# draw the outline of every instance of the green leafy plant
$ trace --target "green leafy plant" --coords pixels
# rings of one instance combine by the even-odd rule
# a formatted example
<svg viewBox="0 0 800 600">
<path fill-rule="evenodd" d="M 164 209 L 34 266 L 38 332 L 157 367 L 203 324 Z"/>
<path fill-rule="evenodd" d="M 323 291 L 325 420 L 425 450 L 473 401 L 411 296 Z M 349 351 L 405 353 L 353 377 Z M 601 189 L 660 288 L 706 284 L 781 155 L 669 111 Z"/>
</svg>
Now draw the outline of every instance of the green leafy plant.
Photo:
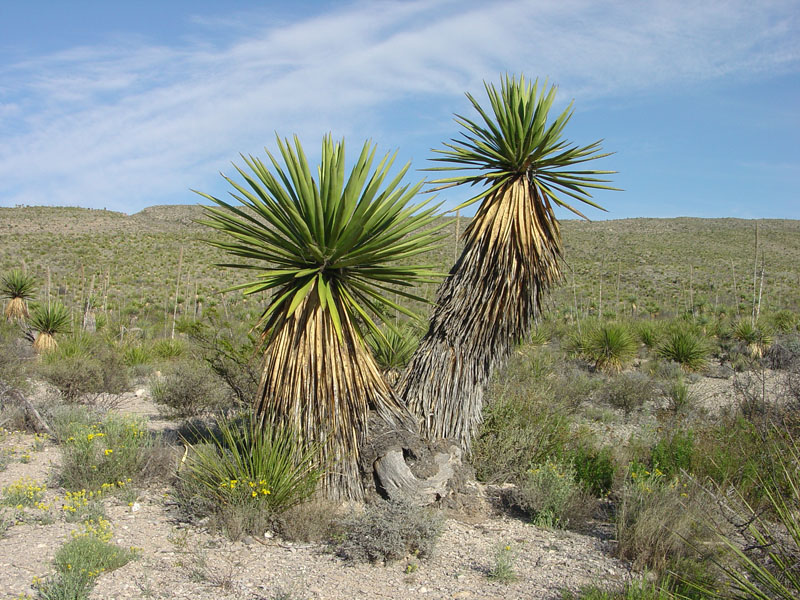
<svg viewBox="0 0 800 600">
<path fill-rule="evenodd" d="M 508 584 L 518 580 L 514 567 L 514 553 L 511 545 L 505 544 L 501 544 L 495 551 L 494 563 L 487 575 L 490 580 Z"/>
<path fill-rule="evenodd" d="M 733 337 L 746 347 L 747 352 L 751 358 L 761 358 L 773 342 L 773 338 L 770 331 L 760 324 L 754 323 L 749 319 L 740 319 L 735 325 L 732 332 Z"/>
<path fill-rule="evenodd" d="M 542 463 L 532 465 L 519 483 L 514 499 L 517 504 L 531 515 L 534 524 L 544 527 L 566 528 L 571 518 L 586 501 L 581 492 L 581 486 L 576 480 L 576 469 L 570 461 L 548 460 Z"/>
<path fill-rule="evenodd" d="M 23 320 L 29 318 L 29 313 L 27 305 L 27 301 L 34 297 L 36 290 L 36 282 L 34 277 L 25 273 L 18 269 L 14 269 L 2 277 L 0 281 L 0 297 L 4 298 L 8 300 L 4 312 L 6 320 Z"/>
<path fill-rule="evenodd" d="M 630 363 L 636 353 L 636 344 L 632 335 L 625 325 L 618 323 L 601 323 L 588 334 L 584 349 L 584 353 L 594 364 L 597 369 L 607 372 L 617 373 Z"/>
<path fill-rule="evenodd" d="M 86 600 L 97 579 L 101 574 L 112 571 L 125 565 L 136 557 L 135 550 L 122 548 L 110 541 L 112 534 L 110 524 L 104 518 L 84 522 L 83 531 L 73 532 L 72 538 L 57 551 L 53 562 L 56 572 L 53 576 L 41 579 L 37 577 L 34 582 L 38 598 L 42 600 Z"/>
<path fill-rule="evenodd" d="M 710 349 L 706 340 L 687 329 L 675 329 L 667 335 L 666 340 L 658 347 L 658 356 L 679 363 L 686 371 L 699 371 L 705 368 L 710 354 Z"/>
<path fill-rule="evenodd" d="M 418 327 L 411 325 L 402 325 L 398 327 L 386 328 L 381 335 L 371 332 L 366 336 L 367 343 L 379 367 L 385 371 L 399 370 L 405 367 L 417 346 L 421 333 Z"/>
<path fill-rule="evenodd" d="M 119 416 L 110 414 L 99 420 L 92 420 L 81 417 L 58 419 L 57 431 L 62 447 L 62 463 L 59 470 L 59 479 L 62 486 L 69 490 L 98 490 L 105 484 L 114 485 L 140 477 L 152 456 L 154 445 L 153 437 L 146 431 L 146 424 L 142 419 L 130 416 Z"/>
<path fill-rule="evenodd" d="M 57 342 L 54 336 L 68 332 L 70 329 L 70 314 L 67 308 L 60 302 L 51 302 L 40 304 L 34 307 L 30 319 L 31 328 L 38 333 L 34 342 L 34 349 L 38 352 L 47 352 L 57 348 Z"/>
<path fill-rule="evenodd" d="M 253 533 L 272 517 L 302 502 L 313 493 L 322 472 L 317 460 L 318 448 L 307 446 L 297 434 L 288 429 L 275 426 L 262 427 L 254 417 L 248 416 L 234 420 L 222 417 L 217 422 L 218 432 L 208 431 L 206 443 L 186 443 L 189 449 L 185 465 L 179 475 L 184 487 L 183 495 L 186 500 L 205 499 L 204 509 L 217 514 L 227 534 L 234 538 L 245 533 Z M 198 433 L 200 440 L 205 436 Z"/>
<path fill-rule="evenodd" d="M 447 164 L 432 171 L 462 171 L 457 176 L 435 180 L 436 190 L 461 185 L 479 186 L 484 189 L 461 205 L 481 204 L 463 235 L 464 249 L 452 271 L 438 291 L 427 334 L 423 338 L 399 385 L 399 392 L 423 424 L 423 429 L 430 438 L 456 438 L 467 451 L 481 423 L 484 389 L 495 367 L 504 363 L 515 344 L 525 336 L 548 290 L 560 279 L 562 248 L 560 228 L 552 207 L 559 206 L 584 216 L 564 200 L 565 196 L 598 208 L 589 195 L 590 189 L 610 189 L 607 180 L 597 177 L 611 172 L 584 169 L 582 164 L 603 157 L 599 141 L 585 146 L 572 145 L 562 136 L 573 111 L 570 106 L 549 123 L 549 114 L 556 96 L 556 88 L 540 89 L 537 83 L 507 75 L 498 90 L 494 85 L 484 84 L 491 107 L 487 110 L 469 93 L 467 97 L 480 117 L 474 120 L 457 115 L 455 120 L 463 129 L 462 135 L 438 151 L 435 160 Z"/>
<path fill-rule="evenodd" d="M 616 469 L 611 448 L 607 446 L 599 449 L 581 443 L 575 451 L 572 457 L 572 462 L 575 472 L 575 479 L 583 485 L 595 497 L 606 495 L 612 489 Z"/>
<path fill-rule="evenodd" d="M 387 384 L 362 340 L 367 329 L 383 336 L 374 319 L 388 321 L 387 310 L 415 317 L 412 311 L 389 298 L 395 294 L 407 300 L 425 302 L 410 289 L 418 282 L 432 281 L 433 271 L 412 262 L 439 238 L 433 225 L 436 207 L 410 203 L 422 185 L 400 185 L 409 165 L 387 181 L 394 158 L 387 155 L 373 171 L 374 147 L 366 142 L 349 175 L 345 178 L 345 147 L 326 136 L 323 140 L 318 178 L 314 178 L 299 139 L 278 141 L 281 161 L 268 152 L 272 170 L 257 157 L 244 158 L 248 170 L 236 167 L 246 184 L 229 179 L 237 205 L 201 193 L 216 206 L 206 207 L 204 224 L 234 239 L 210 243 L 243 261 L 224 266 L 262 271 L 254 280 L 234 286 L 248 294 L 272 293 L 259 321 L 264 347 L 264 371 L 254 408 L 263 425 L 289 426 L 303 441 L 318 448 L 321 463 L 337 462 L 337 468 L 326 471 L 322 490 L 331 497 L 362 498 L 364 493 L 358 468 L 359 448 L 366 437 L 368 406 L 392 427 L 414 427 L 411 415 Z"/>
</svg>

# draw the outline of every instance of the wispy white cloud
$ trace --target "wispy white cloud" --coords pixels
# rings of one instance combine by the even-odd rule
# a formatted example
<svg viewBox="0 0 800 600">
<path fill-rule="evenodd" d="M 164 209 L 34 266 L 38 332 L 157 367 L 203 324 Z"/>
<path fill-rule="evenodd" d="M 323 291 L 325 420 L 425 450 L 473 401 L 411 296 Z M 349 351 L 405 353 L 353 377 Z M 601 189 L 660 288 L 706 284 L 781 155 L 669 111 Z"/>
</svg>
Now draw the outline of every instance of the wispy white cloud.
<svg viewBox="0 0 800 600">
<path fill-rule="evenodd" d="M 600 3 L 584 0 L 538 3 L 523 1 L 491 2 L 421 1 L 405 2 L 358 2 L 308 18 L 275 24 L 265 15 L 248 14 L 247 21 L 221 23 L 217 36 L 183 37 L 173 45 L 153 45 L 136 36 L 100 46 L 77 47 L 0 68 L 0 204 L 76 204 L 132 211 L 155 202 L 194 200 L 186 191 L 190 186 L 213 190 L 217 185 L 216 172 L 240 151 L 257 152 L 278 133 L 297 133 L 311 145 L 326 131 L 363 138 L 376 131 L 394 145 L 434 145 L 450 131 L 449 112 L 464 106 L 461 95 L 466 89 L 479 93 L 482 79 L 495 80 L 501 71 L 540 75 L 560 84 L 564 95 L 596 100 L 645 93 L 728 77 L 745 79 L 798 69 L 800 62 L 800 20 L 793 2 L 724 2 Z M 419 114 L 442 115 L 419 124 L 406 111 L 411 104 Z M 213 32 L 214 22 L 197 15 L 194 26 Z"/>
</svg>

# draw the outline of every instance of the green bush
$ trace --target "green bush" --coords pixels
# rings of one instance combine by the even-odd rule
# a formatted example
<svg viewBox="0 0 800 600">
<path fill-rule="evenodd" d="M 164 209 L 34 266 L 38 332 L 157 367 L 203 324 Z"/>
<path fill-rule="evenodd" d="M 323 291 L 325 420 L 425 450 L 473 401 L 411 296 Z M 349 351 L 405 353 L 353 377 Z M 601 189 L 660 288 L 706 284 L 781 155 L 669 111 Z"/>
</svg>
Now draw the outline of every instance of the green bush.
<svg viewBox="0 0 800 600">
<path fill-rule="evenodd" d="M 530 515 L 534 524 L 544 527 L 565 528 L 575 516 L 584 516 L 587 506 L 587 499 L 582 492 L 582 486 L 577 482 L 576 469 L 570 461 L 547 461 L 532 465 L 519 482 L 513 497 L 514 502 Z"/>
<path fill-rule="evenodd" d="M 208 431 L 206 443 L 186 443 L 190 449 L 184 468 L 179 474 L 181 484 L 178 489 L 178 497 L 189 511 L 204 513 L 215 518 L 220 529 L 234 540 L 247 533 L 259 535 L 274 516 L 302 502 L 314 492 L 321 472 L 314 460 L 316 449 L 304 445 L 292 431 L 260 426 L 248 416 L 237 420 L 222 418 L 217 421 L 218 431 Z"/>
<path fill-rule="evenodd" d="M 95 401 L 101 393 L 119 394 L 125 391 L 129 384 L 127 372 L 123 367 L 120 357 L 109 347 L 84 334 L 63 339 L 57 348 L 45 354 L 38 368 L 39 375 L 56 387 L 67 402 L 76 402 L 88 396 L 90 402 Z"/>
<path fill-rule="evenodd" d="M 732 335 L 744 348 L 747 354 L 752 358 L 761 358 L 773 342 L 773 338 L 771 332 L 765 327 L 759 323 L 754 324 L 750 319 L 745 318 L 738 321 L 735 325 L 733 329 Z"/>
<path fill-rule="evenodd" d="M 658 441 L 651 451 L 651 459 L 653 467 L 661 470 L 667 478 L 680 475 L 681 469 L 690 473 L 692 465 L 694 452 L 694 433 L 690 430 L 685 431 L 675 431 Z"/>
<path fill-rule="evenodd" d="M 599 390 L 597 394 L 598 399 L 618 409 L 622 409 L 626 417 L 649 401 L 653 400 L 656 396 L 657 390 L 654 381 L 645 375 L 638 372 L 628 372 L 609 378 Z"/>
<path fill-rule="evenodd" d="M 657 347 L 663 334 L 661 326 L 655 321 L 640 321 L 637 325 L 636 330 L 636 334 L 640 342 L 650 349 Z"/>
<path fill-rule="evenodd" d="M 700 371 L 706 367 L 710 353 L 709 343 L 703 338 L 687 329 L 676 329 L 668 334 L 667 339 L 658 347 L 658 353 L 660 357 L 679 363 L 686 371 Z"/>
<path fill-rule="evenodd" d="M 796 313 L 788 310 L 782 310 L 772 315 L 770 321 L 773 327 L 778 331 L 782 333 L 789 333 L 797 330 L 800 319 Z"/>
<path fill-rule="evenodd" d="M 724 506 L 729 517 L 728 522 L 736 526 L 734 531 L 720 523 L 707 520 L 705 524 L 715 532 L 716 541 L 727 551 L 723 554 L 709 556 L 722 574 L 722 584 L 711 585 L 701 579 L 690 582 L 707 598 L 797 599 L 800 595 L 800 515 L 797 510 L 800 503 L 800 451 L 796 442 L 789 434 L 775 430 L 772 443 L 767 444 L 768 455 L 777 468 L 772 474 L 758 474 L 758 482 L 764 491 L 765 506 L 759 507 L 748 502 L 741 490 L 715 494 L 714 503 Z"/>
<path fill-rule="evenodd" d="M 633 568 L 639 570 L 645 568 L 663 571 L 671 561 L 694 555 L 693 545 L 701 543 L 696 526 L 700 511 L 696 493 L 688 483 L 678 478 L 669 478 L 657 468 L 650 470 L 641 465 L 633 464 L 622 488 L 616 518 L 617 550 L 620 557 L 632 562 Z"/>
<path fill-rule="evenodd" d="M 550 457 L 563 454 L 572 440 L 568 418 L 563 409 L 551 398 L 538 396 L 536 392 L 525 387 L 506 387 L 501 390 L 498 385 L 493 391 L 501 395 L 485 408 L 484 421 L 472 449 L 472 463 L 480 480 L 490 482 L 519 481 L 532 464 L 543 463 Z"/>
<path fill-rule="evenodd" d="M 394 329 L 384 328 L 382 336 L 372 331 L 365 338 L 368 346 L 379 367 L 385 371 L 403 369 L 411 358 L 418 345 L 422 333 L 419 328 L 409 324 L 403 324 Z"/>
<path fill-rule="evenodd" d="M 182 418 L 196 416 L 205 412 L 219 408 L 224 405 L 226 398 L 222 384 L 204 363 L 181 361 L 167 367 L 163 374 L 154 376 L 150 380 L 150 390 L 153 401 L 169 416 Z"/>
<path fill-rule="evenodd" d="M 439 514 L 425 509 L 392 502 L 381 501 L 366 507 L 362 514 L 353 513 L 343 521 L 343 535 L 334 545 L 337 554 L 350 562 L 388 563 L 412 555 L 421 558 L 429 557 L 442 530 L 443 520 Z"/>
<path fill-rule="evenodd" d="M 627 327 L 620 323 L 602 323 L 590 330 L 584 344 L 584 354 L 587 359 L 593 362 L 596 369 L 606 372 L 618 373 L 631 362 L 636 353 L 636 342 Z"/>
<path fill-rule="evenodd" d="M 141 478 L 145 467 L 153 455 L 154 439 L 146 430 L 146 421 L 132 416 L 120 416 L 109 414 L 98 420 L 91 419 L 88 414 L 82 415 L 73 411 L 74 419 L 68 415 L 54 421 L 54 426 L 62 447 L 62 461 L 59 471 L 59 484 L 69 490 L 99 490 L 105 485 L 116 485 L 120 482 L 125 483 Z"/>
<path fill-rule="evenodd" d="M 616 465 L 613 459 L 613 453 L 611 447 L 604 447 L 600 449 L 585 445 L 579 445 L 573 454 L 572 461 L 575 472 L 575 478 L 580 483 L 595 497 L 606 495 L 612 488 L 616 471 Z"/>
<path fill-rule="evenodd" d="M 53 562 L 56 570 L 55 575 L 34 582 L 34 586 L 37 590 L 37 597 L 41 600 L 86 600 L 97 578 L 102 574 L 112 571 L 125 565 L 137 556 L 133 550 L 119 547 L 110 541 L 112 536 L 110 524 L 103 519 L 84 522 L 84 531 L 74 532 L 72 538 L 57 551 Z"/>
</svg>

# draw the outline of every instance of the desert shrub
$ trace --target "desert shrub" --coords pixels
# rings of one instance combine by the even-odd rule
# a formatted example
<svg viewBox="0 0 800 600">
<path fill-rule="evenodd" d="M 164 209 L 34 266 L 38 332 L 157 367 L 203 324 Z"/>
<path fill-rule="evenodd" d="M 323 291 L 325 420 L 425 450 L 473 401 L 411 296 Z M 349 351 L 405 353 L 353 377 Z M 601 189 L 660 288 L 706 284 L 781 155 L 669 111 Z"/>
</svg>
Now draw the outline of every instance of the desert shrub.
<svg viewBox="0 0 800 600">
<path fill-rule="evenodd" d="M 699 478 L 708 478 L 721 486 L 734 486 L 752 502 L 759 503 L 761 491 L 758 485 L 759 472 L 770 469 L 768 458 L 764 453 L 765 439 L 753 423 L 740 415 L 726 417 L 717 423 L 695 431 L 694 438 L 694 462 L 692 468 L 693 474 Z"/>
<path fill-rule="evenodd" d="M 181 361 L 167 367 L 163 374 L 154 376 L 150 379 L 150 387 L 152 399 L 164 413 L 174 417 L 188 417 L 195 416 L 222 406 L 226 399 L 223 387 L 220 382 L 204 363 Z"/>
<path fill-rule="evenodd" d="M 584 516 L 587 503 L 587 499 L 576 477 L 576 469 L 570 461 L 562 460 L 548 460 L 544 462 L 532 465 L 518 483 L 517 488 L 513 495 L 513 501 L 529 514 L 534 524 L 544 527 L 565 528 L 577 515 Z"/>
<path fill-rule="evenodd" d="M 677 328 L 669 333 L 657 350 L 660 357 L 673 361 L 681 365 L 686 371 L 700 371 L 706 366 L 710 353 L 710 347 L 707 341 L 689 329 Z"/>
<path fill-rule="evenodd" d="M 595 368 L 605 372 L 618 373 L 631 362 L 636 353 L 636 343 L 627 326 L 620 323 L 601 323 L 590 330 L 584 344 L 583 354 L 586 358 L 594 363 Z"/>
<path fill-rule="evenodd" d="M 22 337 L 19 327 L 0 319 L 0 382 L 4 382 L 9 387 L 19 387 L 24 386 L 25 381 L 26 367 L 33 355 L 32 350 Z"/>
<path fill-rule="evenodd" d="M 439 514 L 427 509 L 405 505 L 400 503 L 380 501 L 366 507 L 363 513 L 353 513 L 342 522 L 343 532 L 339 540 L 335 542 L 335 551 L 341 557 L 352 562 L 386 563 L 412 555 L 423 559 L 431 555 L 443 525 L 443 519 Z"/>
<path fill-rule="evenodd" d="M 206 438 L 206 443 L 186 443 L 190 449 L 184 468 L 179 474 L 180 482 L 176 495 L 189 513 L 203 514 L 213 517 L 219 528 L 234 540 L 247 533 L 261 535 L 274 516 L 302 502 L 314 492 L 321 471 L 315 461 L 316 449 L 305 445 L 291 430 L 266 427 L 262 427 L 248 416 L 234 420 L 222 418 L 217 421 L 217 430 L 197 435 Z"/>
<path fill-rule="evenodd" d="M 695 555 L 692 545 L 698 542 L 699 533 L 694 526 L 699 517 L 699 507 L 696 493 L 690 484 L 676 477 L 669 478 L 657 468 L 650 470 L 639 464 L 632 464 L 622 488 L 616 518 L 617 550 L 620 557 L 631 561 L 635 569 L 647 568 L 661 571 L 672 561 Z"/>
<path fill-rule="evenodd" d="M 62 447 L 62 462 L 58 475 L 60 485 L 69 490 L 97 490 L 107 485 L 139 479 L 144 475 L 144 470 L 153 455 L 154 439 L 146 430 L 145 420 L 131 416 L 119 416 L 110 414 L 98 419 L 92 418 L 91 413 L 81 414 L 77 411 L 71 411 L 65 415 L 54 419 L 53 425 Z"/>
<path fill-rule="evenodd" d="M 689 472 L 692 466 L 694 451 L 694 434 L 692 430 L 685 431 L 674 431 L 658 441 L 651 451 L 651 462 L 654 468 L 658 468 L 667 478 L 679 475 L 682 470 Z"/>
<path fill-rule="evenodd" d="M 258 350 L 260 345 L 260 339 L 239 323 L 233 324 L 219 320 L 213 313 L 208 319 L 208 323 L 201 327 L 192 329 L 190 337 L 211 369 L 228 388 L 233 399 L 241 405 L 249 405 L 256 396 L 261 374 L 261 355 Z"/>
<path fill-rule="evenodd" d="M 104 518 L 85 522 L 82 531 L 73 532 L 72 538 L 57 551 L 53 561 L 56 573 L 49 577 L 35 580 L 34 586 L 37 591 L 37 598 L 44 600 L 86 600 L 96 580 L 101 574 L 112 571 L 125 565 L 136 557 L 136 553 L 131 549 L 122 548 L 111 542 L 112 533 L 110 524 Z"/>
<path fill-rule="evenodd" d="M 103 393 L 114 394 L 122 393 L 129 385 L 126 369 L 123 368 L 120 357 L 113 349 L 94 340 L 85 335 L 63 338 L 57 348 L 45 354 L 43 359 L 37 369 L 39 375 L 58 389 L 64 399 L 68 402 L 76 402 L 83 399 L 93 402 Z"/>
<path fill-rule="evenodd" d="M 657 389 L 654 381 L 645 375 L 637 372 L 628 372 L 609 378 L 597 392 L 597 399 L 621 410 L 627 416 L 643 406 L 645 402 L 652 400 L 656 397 Z"/>
<path fill-rule="evenodd" d="M 123 364 L 129 367 L 138 367 L 148 365 L 152 362 L 152 353 L 148 347 L 140 343 L 133 343 L 124 347 L 122 357 Z"/>
<path fill-rule="evenodd" d="M 684 415 L 691 411 L 696 403 L 694 395 L 684 377 L 680 376 L 665 385 L 664 395 L 667 401 L 667 408 L 676 415 Z"/>
<path fill-rule="evenodd" d="M 794 334 L 781 337 L 766 350 L 765 357 L 765 362 L 768 367 L 774 369 L 788 370 L 800 365 L 800 336 Z"/>
<path fill-rule="evenodd" d="M 322 499 L 314 499 L 292 506 L 272 518 L 272 528 L 285 540 L 300 542 L 325 542 L 342 535 L 340 507 L 335 502 Z"/>
<path fill-rule="evenodd" d="M 616 465 L 613 459 L 613 453 L 611 447 L 604 447 L 600 449 L 587 445 L 582 444 L 577 447 L 572 456 L 572 461 L 575 479 L 584 486 L 586 490 L 595 497 L 603 496 L 609 492 L 612 488 L 616 471 Z"/>
<path fill-rule="evenodd" d="M 70 402 L 77 402 L 82 396 L 92 393 L 96 394 L 102 392 L 103 382 L 102 364 L 88 356 L 79 355 L 68 357 L 58 361 L 50 361 L 41 364 L 38 370 L 40 375 L 48 382 L 58 389 L 65 401 Z"/>
<path fill-rule="evenodd" d="M 480 480 L 492 482 L 516 481 L 523 476 L 531 465 L 545 462 L 548 458 L 562 454 L 572 439 L 567 415 L 557 402 L 548 397 L 543 397 L 528 387 L 515 385 L 501 388 L 496 387 L 493 392 L 500 395 L 489 404 L 484 413 L 484 421 L 472 449 L 472 463 Z"/>
</svg>

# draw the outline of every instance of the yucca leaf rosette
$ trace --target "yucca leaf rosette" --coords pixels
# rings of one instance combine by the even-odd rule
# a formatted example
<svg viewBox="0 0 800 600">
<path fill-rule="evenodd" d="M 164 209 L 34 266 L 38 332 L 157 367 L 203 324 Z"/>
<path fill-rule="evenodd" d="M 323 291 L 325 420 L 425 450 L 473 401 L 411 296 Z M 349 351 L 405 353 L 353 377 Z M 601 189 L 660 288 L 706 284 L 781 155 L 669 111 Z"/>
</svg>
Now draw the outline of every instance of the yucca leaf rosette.
<svg viewBox="0 0 800 600">
<path fill-rule="evenodd" d="M 278 140 L 279 156 L 267 152 L 269 165 L 254 157 L 244 158 L 246 168 L 235 167 L 245 183 L 225 177 L 233 188 L 233 203 L 202 194 L 217 206 L 206 207 L 205 224 L 233 239 L 210 243 L 243 260 L 223 266 L 250 270 L 257 276 L 235 287 L 247 294 L 271 294 L 258 324 L 264 345 L 264 368 L 254 409 L 262 424 L 287 426 L 320 448 L 320 459 L 327 471 L 323 484 L 326 495 L 336 498 L 360 498 L 363 493 L 358 470 L 359 449 L 365 438 L 369 408 L 395 427 L 415 428 L 414 419 L 386 383 L 364 342 L 366 330 L 382 336 L 379 325 L 389 310 L 415 317 L 407 307 L 391 298 L 395 295 L 411 300 L 425 301 L 413 291 L 416 284 L 434 280 L 435 272 L 415 261 L 438 239 L 435 206 L 411 203 L 423 184 L 402 184 L 409 165 L 390 175 L 395 156 L 386 155 L 374 166 L 376 147 L 367 141 L 347 177 L 345 168 L 345 145 L 327 136 L 323 139 L 320 165 L 314 178 L 299 140 Z"/>
<path fill-rule="evenodd" d="M 11 321 L 19 321 L 27 319 L 29 316 L 27 301 L 34 297 L 36 290 L 36 283 L 34 277 L 18 269 L 14 269 L 0 279 L 0 296 L 8 300 L 4 312 L 6 320 Z"/>
<path fill-rule="evenodd" d="M 433 181 L 433 191 L 461 185 L 480 186 L 480 191 L 459 206 L 481 203 L 463 235 L 464 250 L 439 290 L 427 334 L 421 342 L 400 383 L 399 391 L 412 411 L 422 420 L 426 434 L 432 438 L 456 438 L 467 451 L 481 419 L 483 389 L 494 369 L 505 362 L 513 345 L 522 339 L 540 308 L 545 292 L 560 279 L 561 273 L 562 241 L 553 206 L 561 206 L 582 217 L 582 213 L 568 202 L 576 201 L 599 209 L 591 198 L 590 189 L 612 189 L 602 176 L 613 172 L 585 169 L 582 164 L 604 157 L 599 141 L 585 146 L 573 145 L 562 136 L 572 113 L 571 105 L 554 119 L 548 117 L 556 97 L 556 88 L 540 89 L 537 83 L 507 75 L 498 90 L 494 85 L 485 84 L 490 106 L 485 110 L 473 96 L 466 94 L 479 116 L 475 119 L 457 115 L 455 120 L 462 128 L 461 137 L 443 145 L 433 160 L 446 164 L 429 170 L 459 172 L 454 176 Z"/>
</svg>

